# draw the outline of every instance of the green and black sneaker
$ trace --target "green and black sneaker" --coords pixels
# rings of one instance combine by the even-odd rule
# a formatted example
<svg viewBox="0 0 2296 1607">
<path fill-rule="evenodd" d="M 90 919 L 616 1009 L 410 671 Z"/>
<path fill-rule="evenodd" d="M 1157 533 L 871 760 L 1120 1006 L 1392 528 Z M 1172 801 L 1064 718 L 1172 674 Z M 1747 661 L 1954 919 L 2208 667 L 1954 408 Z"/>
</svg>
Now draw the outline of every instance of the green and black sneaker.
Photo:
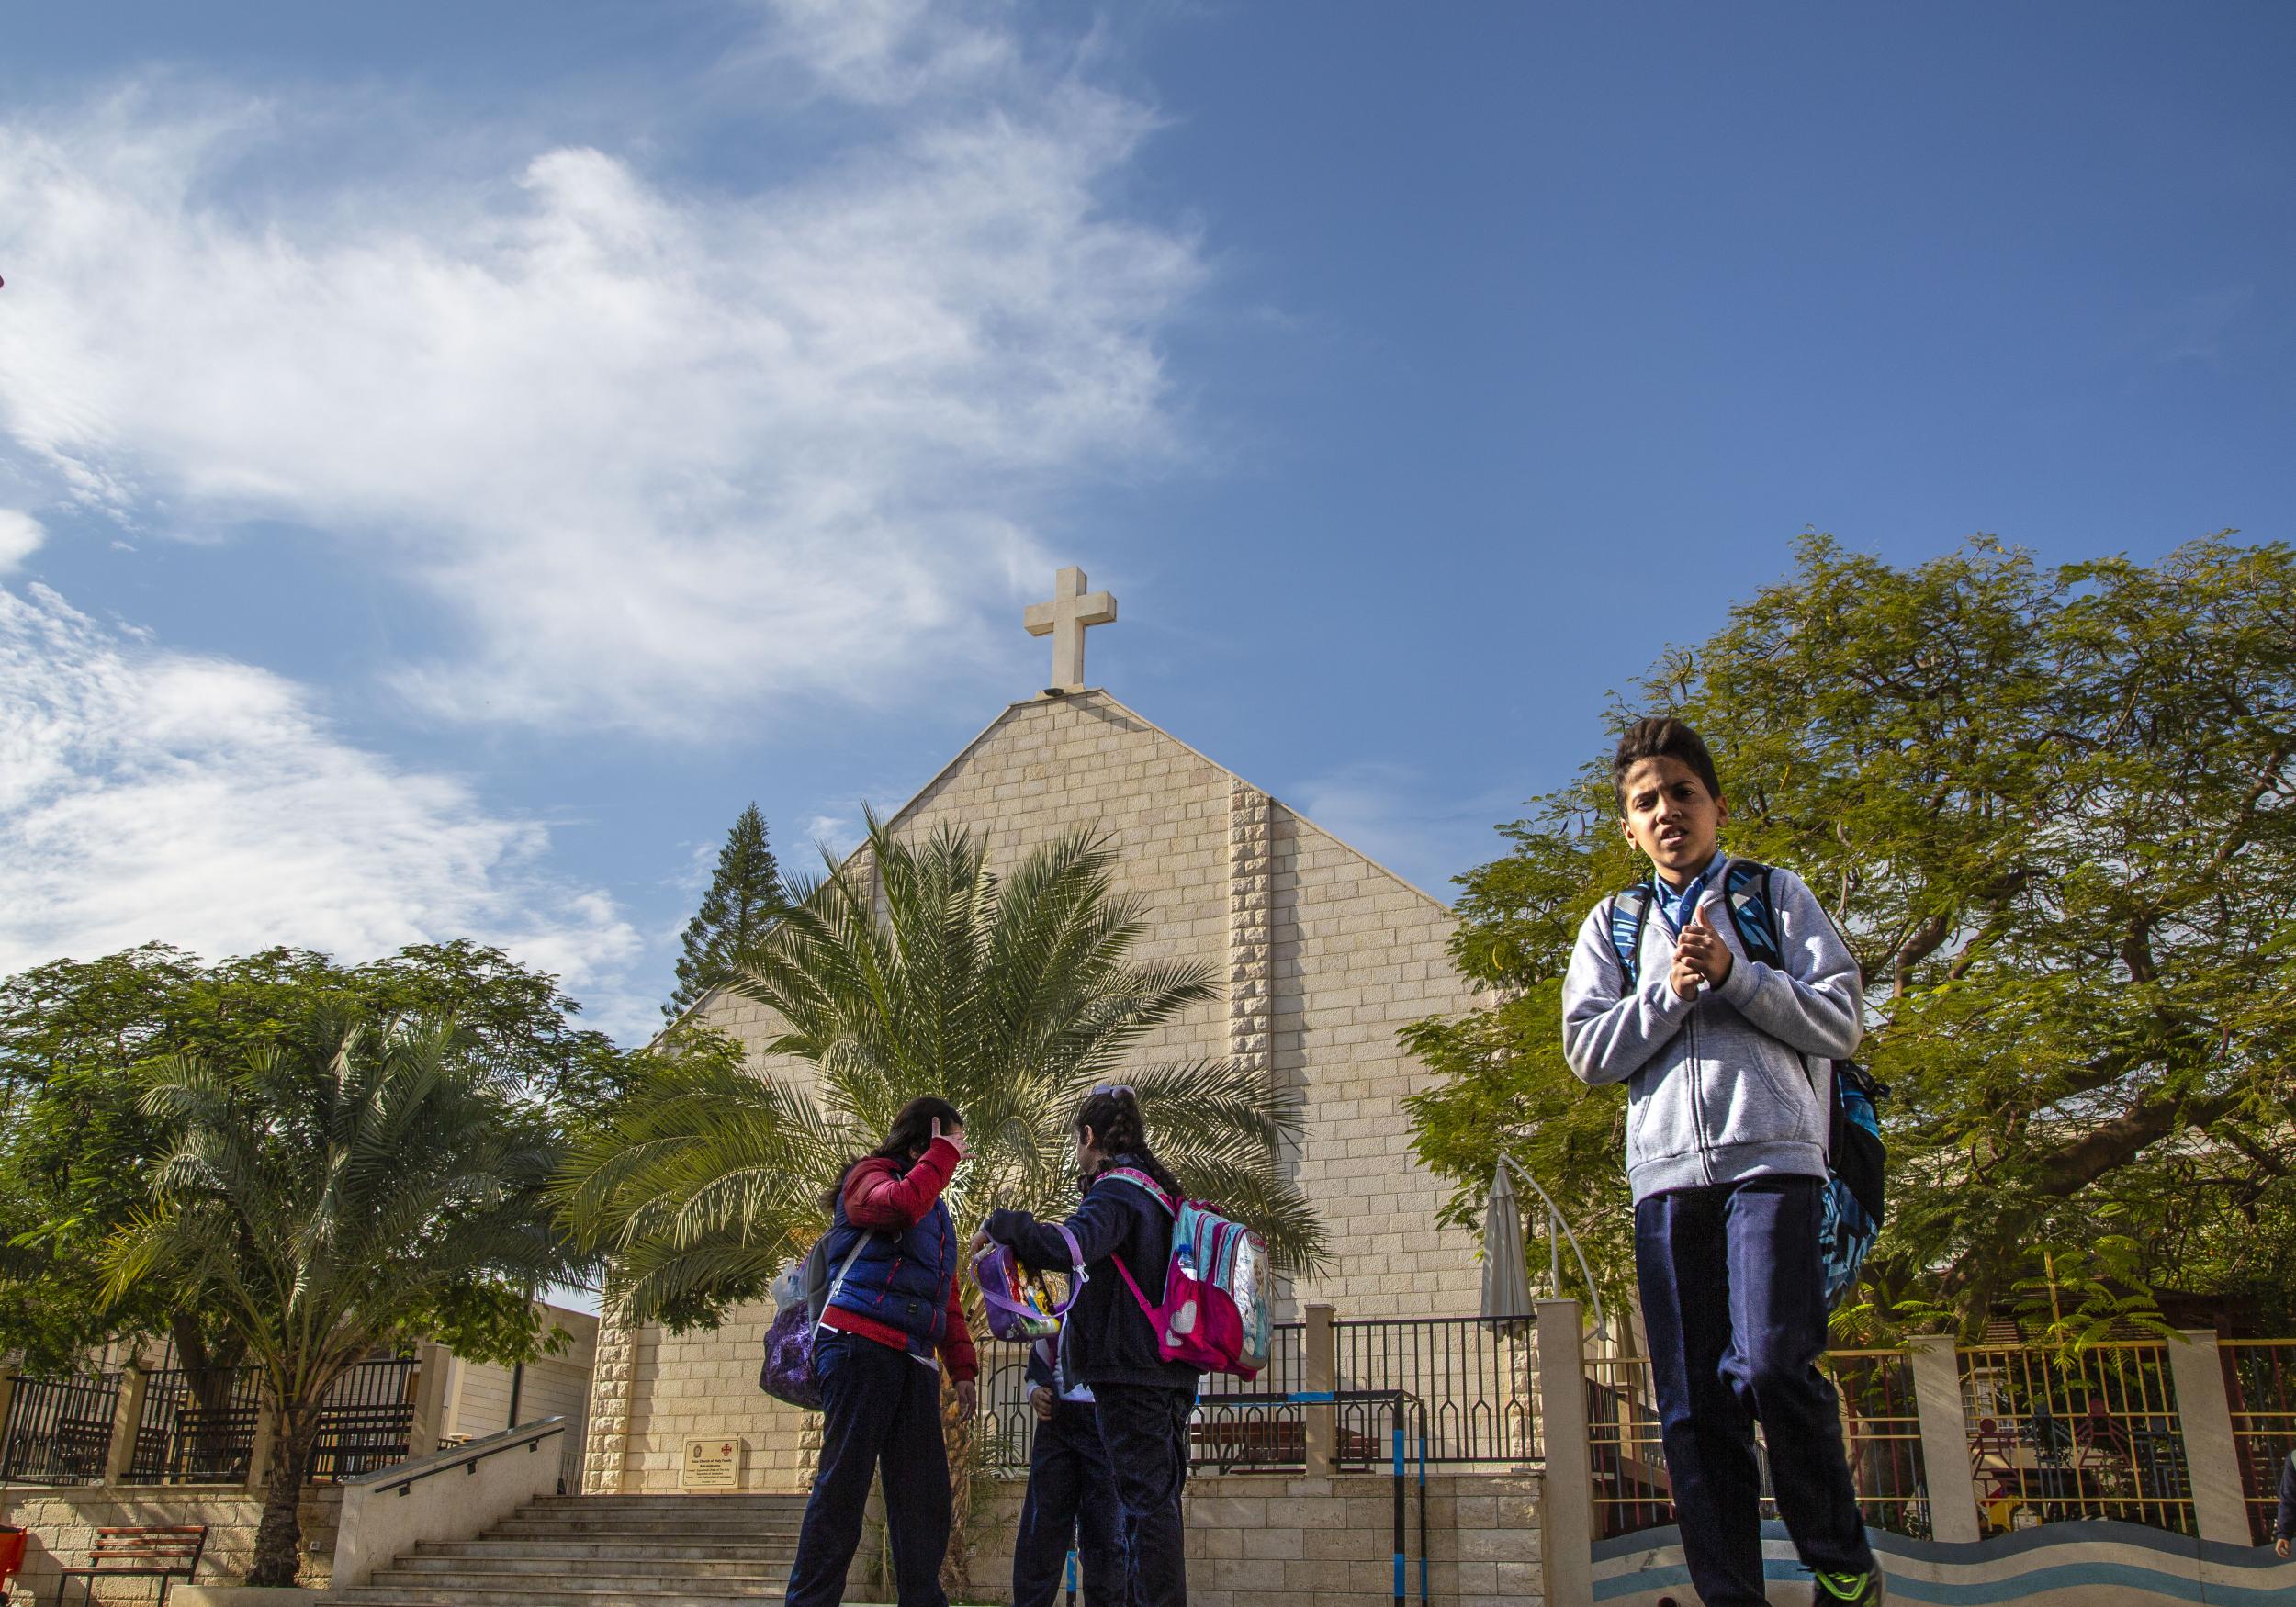
<svg viewBox="0 0 2296 1607">
<path fill-rule="evenodd" d="M 1878 1564 L 1872 1570 L 1862 1573 L 1831 1573 L 1820 1570 L 1816 1572 L 1811 1601 L 1813 1607 L 1881 1607 L 1886 1599 L 1883 1574 Z"/>
</svg>

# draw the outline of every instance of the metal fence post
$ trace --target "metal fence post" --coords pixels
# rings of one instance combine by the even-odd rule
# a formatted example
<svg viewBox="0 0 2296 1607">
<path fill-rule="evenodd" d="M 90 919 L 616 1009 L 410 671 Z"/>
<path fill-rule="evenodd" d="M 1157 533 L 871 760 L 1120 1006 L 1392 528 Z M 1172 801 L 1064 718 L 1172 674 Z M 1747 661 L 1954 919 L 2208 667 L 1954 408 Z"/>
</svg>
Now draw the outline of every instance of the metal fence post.
<svg viewBox="0 0 2296 1607">
<path fill-rule="evenodd" d="M 1575 1300 L 1535 1301 L 1540 1386 L 1539 1405 L 1546 1453 L 1540 1503 L 1546 1607 L 1593 1607 L 1592 1546 L 1594 1532 L 1588 1434 L 1587 1387 L 1581 1305 Z"/>
<path fill-rule="evenodd" d="M 5 1485 L 13 1472 L 13 1436 L 9 1433 L 19 1375 L 13 1369 L 0 1371 L 0 1485 Z"/>
<path fill-rule="evenodd" d="M 1305 1309 L 1301 1386 L 1303 1392 L 1329 1394 L 1337 1388 L 1335 1308 L 1328 1304 L 1309 1304 Z M 1336 1406 L 1327 1403 L 1304 1407 L 1305 1475 L 1311 1478 L 1328 1478 L 1334 1475 L 1336 1463 Z"/>
<path fill-rule="evenodd" d="M 2246 1547 L 2252 1539 L 2223 1372 L 2213 1331 L 2183 1331 L 2181 1339 L 2166 1345 L 2175 1391 L 2200 1539 Z"/>
<path fill-rule="evenodd" d="M 149 1374 L 139 1365 L 125 1368 L 116 1400 L 113 1430 L 102 1479 L 107 1487 L 127 1484 L 135 1459 L 148 1384 Z"/>
<path fill-rule="evenodd" d="M 1923 1462 L 1923 1483 L 1929 1508 L 1932 1538 L 1941 1544 L 1975 1543 L 1982 1536 L 1974 1479 L 1970 1475 L 1970 1450 L 1955 1341 L 1952 1335 L 1913 1335 L 1908 1346 Z"/>
</svg>

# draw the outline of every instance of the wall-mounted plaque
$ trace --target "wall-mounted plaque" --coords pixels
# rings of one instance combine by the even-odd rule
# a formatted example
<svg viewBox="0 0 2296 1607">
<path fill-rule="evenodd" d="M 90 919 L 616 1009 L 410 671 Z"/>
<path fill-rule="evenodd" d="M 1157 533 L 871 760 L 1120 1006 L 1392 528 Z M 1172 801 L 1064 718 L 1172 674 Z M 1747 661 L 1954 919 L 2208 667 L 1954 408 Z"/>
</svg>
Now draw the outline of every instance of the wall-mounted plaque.
<svg viewBox="0 0 2296 1607">
<path fill-rule="evenodd" d="M 738 1490 L 742 1488 L 746 1442 L 737 1435 L 692 1436 L 686 1440 L 681 1472 L 681 1489 L 690 1491 Z"/>
</svg>

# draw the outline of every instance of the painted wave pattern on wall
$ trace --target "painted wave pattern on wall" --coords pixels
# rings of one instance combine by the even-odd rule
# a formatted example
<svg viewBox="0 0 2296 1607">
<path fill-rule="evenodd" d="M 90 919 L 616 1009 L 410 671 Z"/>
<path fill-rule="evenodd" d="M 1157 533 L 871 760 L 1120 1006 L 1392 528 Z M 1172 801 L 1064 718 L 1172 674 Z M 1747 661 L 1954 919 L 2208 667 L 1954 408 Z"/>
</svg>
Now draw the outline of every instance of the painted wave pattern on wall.
<svg viewBox="0 0 2296 1607">
<path fill-rule="evenodd" d="M 2296 1560 L 2282 1563 L 2267 1548 L 2237 1547 L 2117 1522 L 2088 1521 L 2054 1524 L 1966 1545 L 1938 1544 L 1874 1531 L 1872 1538 L 1888 1578 L 1891 1601 L 1948 1607 L 1994 1607 L 1998 1602 L 2043 1607 L 2281 1607 L 2296 1601 Z M 1604 1541 L 1593 1548 L 1593 1600 L 1606 1607 L 1658 1607 L 1671 1596 L 1680 1607 L 1695 1607 L 1676 1529 L 1666 1526 Z M 1763 1524 L 1766 1578 L 1781 1585 L 1807 1580 L 1782 1523 Z"/>
</svg>

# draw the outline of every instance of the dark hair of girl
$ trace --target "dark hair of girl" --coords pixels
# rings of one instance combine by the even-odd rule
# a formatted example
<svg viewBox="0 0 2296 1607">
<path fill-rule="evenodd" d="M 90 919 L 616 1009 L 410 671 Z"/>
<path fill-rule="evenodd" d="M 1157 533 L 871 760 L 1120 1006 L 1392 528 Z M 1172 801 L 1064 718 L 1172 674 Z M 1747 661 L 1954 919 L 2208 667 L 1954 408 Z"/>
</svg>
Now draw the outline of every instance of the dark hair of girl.
<svg viewBox="0 0 2296 1607">
<path fill-rule="evenodd" d="M 898 1110 L 884 1142 L 866 1154 L 850 1158 L 841 1171 L 838 1182 L 823 1196 L 823 1205 L 831 1210 L 854 1168 L 870 1159 L 890 1159 L 906 1167 L 915 1154 L 931 1142 L 936 1119 L 944 1134 L 962 1126 L 962 1118 L 953 1104 L 938 1096 L 926 1096 L 911 1100 Z"/>
<path fill-rule="evenodd" d="M 1079 1133 L 1090 1129 L 1096 1148 L 1111 1158 L 1122 1157 L 1150 1176 L 1176 1200 L 1184 1195 L 1176 1177 L 1151 1152 L 1135 1093 L 1130 1086 L 1103 1084 L 1087 1095 L 1079 1106 L 1074 1123 Z"/>
</svg>

